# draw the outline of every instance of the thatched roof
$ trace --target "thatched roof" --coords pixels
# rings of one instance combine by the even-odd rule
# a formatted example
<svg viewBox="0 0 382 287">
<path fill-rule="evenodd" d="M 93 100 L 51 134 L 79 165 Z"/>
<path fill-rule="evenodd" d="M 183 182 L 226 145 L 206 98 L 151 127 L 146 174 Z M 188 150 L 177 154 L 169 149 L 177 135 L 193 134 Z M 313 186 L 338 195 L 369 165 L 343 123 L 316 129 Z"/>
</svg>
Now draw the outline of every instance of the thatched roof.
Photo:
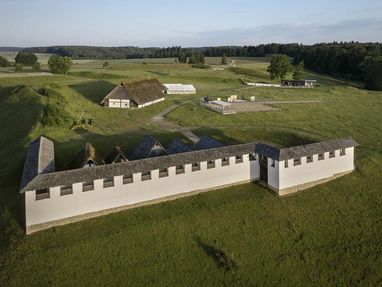
<svg viewBox="0 0 382 287">
<path fill-rule="evenodd" d="M 71 169 L 87 167 L 91 164 L 93 164 L 96 166 L 105 164 L 104 160 L 102 158 L 97 152 L 93 145 L 90 143 L 86 143 L 84 147 L 77 155 L 69 165 L 70 170 Z"/>
<path fill-rule="evenodd" d="M 133 153 L 133 159 L 141 159 L 145 158 L 154 157 L 165 155 L 167 154 L 167 152 L 161 144 L 154 137 L 146 135 L 143 140 L 135 149 Z"/>
<path fill-rule="evenodd" d="M 110 164 L 122 162 L 127 162 L 128 160 L 128 159 L 119 146 L 116 146 L 113 150 L 108 156 L 105 163 Z"/>
<path fill-rule="evenodd" d="M 286 148 L 278 149 L 269 145 L 265 144 L 257 144 L 255 150 L 257 154 L 263 155 L 276 160 L 281 161 L 289 159 L 300 158 L 306 156 L 328 152 L 345 148 L 354 147 L 359 145 L 354 139 L 350 138 L 344 138 L 342 139 L 337 139 L 324 141 L 316 143 L 309 144 Z"/>
<path fill-rule="evenodd" d="M 164 93 L 167 88 L 160 83 L 157 79 L 146 79 L 144 80 L 126 82 L 128 81 L 123 81 L 114 88 L 101 102 L 102 106 L 106 100 L 113 99 L 128 99 L 132 101 L 136 105 L 140 105 L 156 100 L 166 97 Z"/>
<path fill-rule="evenodd" d="M 44 173 L 54 172 L 55 170 L 54 145 L 52 141 L 42 136 L 40 136 L 28 146 L 26 158 L 24 166 L 21 184 L 21 189 L 25 186 L 38 175 Z"/>
</svg>

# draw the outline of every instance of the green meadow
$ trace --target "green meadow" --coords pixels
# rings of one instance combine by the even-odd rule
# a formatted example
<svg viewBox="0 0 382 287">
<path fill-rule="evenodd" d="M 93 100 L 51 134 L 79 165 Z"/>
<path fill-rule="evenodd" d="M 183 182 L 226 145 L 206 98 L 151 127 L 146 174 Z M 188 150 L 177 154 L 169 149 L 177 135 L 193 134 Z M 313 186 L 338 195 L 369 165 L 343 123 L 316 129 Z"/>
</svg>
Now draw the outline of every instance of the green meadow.
<svg viewBox="0 0 382 287">
<path fill-rule="evenodd" d="M 102 69 L 103 61 L 76 61 L 68 75 L 40 75 L 31 73 L 22 77 L 9 68 L 0 68 L 0 216 L 0 286 L 105 286 L 105 282 L 110 286 L 358 286 L 381 286 L 382 280 L 382 92 L 367 91 L 358 83 L 305 71 L 306 78 L 318 79 L 319 86 L 313 89 L 295 88 L 255 88 L 242 85 L 239 79 L 244 78 L 253 81 L 268 81 L 266 70 L 269 58 L 237 58 L 237 69 L 214 70 L 221 59 L 207 58 L 210 69 L 197 69 L 185 64 L 175 64 L 173 59 L 109 60 L 110 68 Z M 116 145 L 121 145 L 128 155 L 145 134 L 152 134 L 166 146 L 175 137 L 184 138 L 179 132 L 159 127 L 150 119 L 174 103 L 180 105 L 167 115 L 165 119 L 181 127 L 189 127 L 197 135 L 207 134 L 227 144 L 254 141 L 261 141 L 284 147 L 327 139 L 351 136 L 360 144 L 356 151 L 356 170 L 351 174 L 288 197 L 279 198 L 263 187 L 256 184 L 247 184 L 209 192 L 186 198 L 130 210 L 54 228 L 25 236 L 23 196 L 18 193 L 27 145 L 41 134 L 55 141 L 57 169 L 64 169 L 86 142 L 91 142 L 104 157 Z M 197 95 L 168 96 L 164 102 L 138 110 L 105 109 L 98 104 L 106 94 L 121 80 L 145 79 L 149 77 L 156 78 L 165 83 L 193 83 L 198 91 Z M 207 96 L 212 98 L 236 95 L 248 99 L 254 95 L 257 101 L 306 100 L 321 100 L 321 103 L 273 104 L 275 111 L 222 116 L 199 105 L 200 98 Z M 64 108 L 75 121 L 83 116 L 93 119 L 92 126 L 64 127 L 46 127 L 41 124 L 48 99 L 38 91 L 47 85 L 59 93 L 67 100 Z M 46 62 L 42 62 L 42 71 L 48 72 Z"/>
</svg>

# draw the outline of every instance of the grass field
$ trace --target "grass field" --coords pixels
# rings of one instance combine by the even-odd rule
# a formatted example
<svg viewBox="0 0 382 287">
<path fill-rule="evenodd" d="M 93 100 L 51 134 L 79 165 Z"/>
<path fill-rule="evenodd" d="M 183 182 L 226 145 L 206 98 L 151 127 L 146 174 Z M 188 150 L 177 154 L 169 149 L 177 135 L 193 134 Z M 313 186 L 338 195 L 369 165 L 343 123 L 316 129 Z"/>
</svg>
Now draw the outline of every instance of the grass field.
<svg viewBox="0 0 382 287">
<path fill-rule="evenodd" d="M 164 60 L 113 60 L 109 69 L 101 69 L 103 61 L 77 62 L 68 76 L 5 77 L 0 79 L 0 131 L 2 135 L 0 142 L 0 286 L 276 286 L 382 286 L 382 176 L 382 92 L 365 91 L 359 84 L 308 72 L 306 77 L 318 79 L 320 86 L 312 89 L 248 88 L 240 84 L 239 79 L 244 76 L 226 69 L 222 71 L 198 69 Z M 90 141 L 104 154 L 117 143 L 130 152 L 145 133 L 153 134 L 165 144 L 182 135 L 159 128 L 152 123 L 151 118 L 174 103 L 181 105 L 167 115 L 167 119 L 181 126 L 190 127 L 197 135 L 208 134 L 228 144 L 249 141 L 264 141 L 280 146 L 288 146 L 323 139 L 351 136 L 360 143 L 356 156 L 356 170 L 349 175 L 290 197 L 277 198 L 266 189 L 256 184 L 249 184 L 213 191 L 188 198 L 118 213 L 36 233 L 27 237 L 23 235 L 23 202 L 18 190 L 27 143 L 42 133 L 55 141 L 58 168 L 64 168 L 85 142 Z M 198 95 L 170 96 L 163 102 L 153 106 L 134 111 L 103 109 L 98 103 L 121 79 L 139 79 L 153 76 L 164 82 L 194 83 L 198 91 Z M 224 116 L 206 109 L 197 103 L 202 96 L 218 97 L 234 94 L 248 98 L 253 95 L 259 100 L 290 100 L 321 99 L 324 103 L 277 105 L 278 111 Z M 39 123 L 47 100 L 34 90 L 51 83 L 68 101 L 67 109 L 74 119 L 84 113 L 95 121 L 89 129 L 46 128 Z M 267 58 L 238 59 L 238 67 L 254 70 L 249 79 L 255 81 L 269 81 L 266 77 Z M 15 87 L 30 86 L 29 92 L 15 92 Z M 210 64 L 218 63 L 219 59 L 206 59 Z"/>
</svg>

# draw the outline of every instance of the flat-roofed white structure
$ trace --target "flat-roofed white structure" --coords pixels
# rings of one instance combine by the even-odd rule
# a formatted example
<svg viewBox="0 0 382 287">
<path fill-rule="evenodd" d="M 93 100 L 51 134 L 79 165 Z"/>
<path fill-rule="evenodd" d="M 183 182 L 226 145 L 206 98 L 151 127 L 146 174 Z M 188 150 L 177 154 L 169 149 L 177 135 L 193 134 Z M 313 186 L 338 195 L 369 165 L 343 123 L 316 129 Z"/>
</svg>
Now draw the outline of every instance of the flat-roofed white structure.
<svg viewBox="0 0 382 287">
<path fill-rule="evenodd" d="M 196 94 L 196 90 L 194 86 L 191 84 L 165 84 L 163 85 L 167 88 L 166 93 L 169 94 Z"/>
<path fill-rule="evenodd" d="M 20 192 L 25 194 L 26 233 L 31 233 L 39 230 L 125 209 L 172 199 L 204 191 L 232 185 L 260 180 L 278 194 L 281 195 L 296 191 L 352 171 L 354 167 L 354 147 L 358 145 L 353 139 L 341 139 L 284 149 L 277 149 L 271 146 L 255 143 L 249 143 L 226 146 L 219 146 L 207 149 L 195 150 L 160 156 L 72 170 L 54 172 L 54 146 L 50 140 L 42 137 L 29 145 Z"/>
</svg>

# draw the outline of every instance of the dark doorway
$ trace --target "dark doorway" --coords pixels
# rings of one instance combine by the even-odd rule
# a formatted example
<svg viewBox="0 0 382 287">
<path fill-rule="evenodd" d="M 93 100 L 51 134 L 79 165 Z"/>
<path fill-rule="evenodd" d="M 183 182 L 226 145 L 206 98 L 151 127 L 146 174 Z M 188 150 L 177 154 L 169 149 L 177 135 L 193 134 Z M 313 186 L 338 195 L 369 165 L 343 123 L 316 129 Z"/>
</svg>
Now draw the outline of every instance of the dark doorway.
<svg viewBox="0 0 382 287">
<path fill-rule="evenodd" d="M 267 157 L 265 156 L 260 156 L 260 181 L 267 185 L 268 183 L 268 170 Z"/>
</svg>

